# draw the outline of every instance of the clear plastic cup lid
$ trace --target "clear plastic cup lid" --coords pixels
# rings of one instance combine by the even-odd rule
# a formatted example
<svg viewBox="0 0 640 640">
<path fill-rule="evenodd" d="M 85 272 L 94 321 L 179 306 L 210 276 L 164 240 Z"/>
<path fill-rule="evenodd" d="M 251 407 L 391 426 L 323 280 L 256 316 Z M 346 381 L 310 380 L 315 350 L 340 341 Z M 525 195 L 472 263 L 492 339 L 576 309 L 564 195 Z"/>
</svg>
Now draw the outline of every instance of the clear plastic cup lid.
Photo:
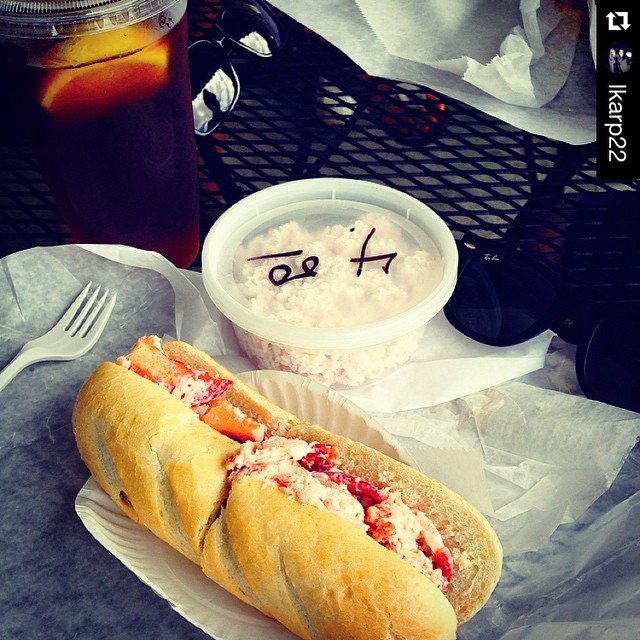
<svg viewBox="0 0 640 640">
<path fill-rule="evenodd" d="M 37 0 L 0 0 L 0 35 L 18 38 L 42 38 L 61 37 L 94 31 L 102 31 L 145 20 L 166 10 L 174 5 L 185 0 Z"/>
</svg>

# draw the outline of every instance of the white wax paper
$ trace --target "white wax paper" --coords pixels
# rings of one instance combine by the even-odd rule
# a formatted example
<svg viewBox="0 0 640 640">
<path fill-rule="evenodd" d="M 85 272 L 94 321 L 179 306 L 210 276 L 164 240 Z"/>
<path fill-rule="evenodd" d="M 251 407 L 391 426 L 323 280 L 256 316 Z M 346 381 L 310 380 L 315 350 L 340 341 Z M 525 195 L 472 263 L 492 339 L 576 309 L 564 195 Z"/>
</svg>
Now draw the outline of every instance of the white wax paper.
<svg viewBox="0 0 640 640">
<path fill-rule="evenodd" d="M 429 327 L 437 339 L 426 339 L 415 359 L 393 376 L 404 381 L 407 399 L 396 406 L 393 394 L 384 394 L 385 384 L 349 398 L 358 405 L 376 409 L 373 417 L 397 438 L 420 469 L 455 489 L 491 518 L 506 551 L 504 576 L 487 607 L 459 631 L 459 638 L 629 638 L 640 622 L 640 551 L 636 539 L 640 524 L 638 447 L 626 458 L 640 434 L 640 416 L 578 396 L 571 349 L 554 338 L 545 363 L 549 337 L 513 352 L 467 344 L 442 320 Z M 77 388 L 99 362 L 125 354 L 139 336 L 152 333 L 193 342 L 237 372 L 253 368 L 238 350 L 231 329 L 204 295 L 200 274 L 177 270 L 158 255 L 128 248 L 63 246 L 28 250 L 0 260 L 0 367 L 9 362 L 25 341 L 49 329 L 88 280 L 118 290 L 118 302 L 103 337 L 89 354 L 73 362 L 33 364 L 2 391 L 3 426 L 12 424 L 11 414 L 35 416 L 21 431 L 0 428 L 0 446 L 21 446 L 36 438 L 47 421 L 41 410 L 69 412 L 69 408 L 48 405 L 49 391 L 63 385 Z M 460 397 L 451 397 L 438 383 L 443 360 L 450 369 L 450 379 Z M 25 389 L 37 389 L 40 401 L 36 406 Z"/>
<path fill-rule="evenodd" d="M 324 0 L 312 3 L 289 0 L 271 0 L 272 4 L 326 39 L 346 54 L 370 75 L 419 85 L 468 104 L 521 129 L 574 144 L 585 144 L 595 140 L 595 69 L 589 25 L 593 18 L 593 0 L 582 3 L 545 0 L 452 0 L 432 2 L 421 0 Z"/>
</svg>

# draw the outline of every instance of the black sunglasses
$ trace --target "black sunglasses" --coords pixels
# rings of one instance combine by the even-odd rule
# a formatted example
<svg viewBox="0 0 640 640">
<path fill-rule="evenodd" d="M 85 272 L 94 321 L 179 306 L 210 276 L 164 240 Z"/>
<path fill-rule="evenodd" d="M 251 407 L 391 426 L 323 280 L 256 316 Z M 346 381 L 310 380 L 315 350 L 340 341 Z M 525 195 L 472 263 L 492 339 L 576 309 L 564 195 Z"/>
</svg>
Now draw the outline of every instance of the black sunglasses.
<svg viewBox="0 0 640 640">
<path fill-rule="evenodd" d="M 205 136 L 215 131 L 231 112 L 236 105 L 240 92 L 240 83 L 235 69 L 229 58 L 234 46 L 239 47 L 259 57 L 266 58 L 270 57 L 284 46 L 285 38 L 284 33 L 276 16 L 269 6 L 261 0 L 231 0 L 225 3 L 224 8 L 211 28 L 202 38 L 189 45 L 189 59 L 195 131 L 197 135 Z"/>
<path fill-rule="evenodd" d="M 521 343 L 550 328 L 565 341 L 576 345 L 576 374 L 581 388 L 587 397 L 634 411 L 640 412 L 640 314 L 592 304 L 573 295 L 547 265 L 522 251 L 505 246 L 501 242 L 468 235 L 458 242 L 460 261 L 457 285 L 444 310 L 445 316 L 457 330 L 476 341 L 493 346 L 508 346 Z"/>
</svg>

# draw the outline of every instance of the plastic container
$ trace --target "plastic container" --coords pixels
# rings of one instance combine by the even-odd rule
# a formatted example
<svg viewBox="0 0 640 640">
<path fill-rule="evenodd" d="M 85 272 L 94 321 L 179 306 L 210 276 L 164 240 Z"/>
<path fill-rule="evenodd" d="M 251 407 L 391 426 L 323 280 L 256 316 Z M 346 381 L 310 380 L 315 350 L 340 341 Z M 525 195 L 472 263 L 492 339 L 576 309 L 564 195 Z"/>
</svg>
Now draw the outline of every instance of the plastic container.
<svg viewBox="0 0 640 640">
<path fill-rule="evenodd" d="M 202 269 L 205 288 L 218 309 L 231 322 L 242 349 L 258 368 L 291 371 L 333 386 L 356 386 L 378 379 L 406 362 L 413 355 L 429 320 L 441 310 L 455 288 L 458 258 L 454 237 L 442 219 L 435 212 L 415 198 L 384 185 L 342 178 L 319 178 L 291 182 L 264 189 L 231 206 L 214 224 L 203 245 Z"/>
</svg>

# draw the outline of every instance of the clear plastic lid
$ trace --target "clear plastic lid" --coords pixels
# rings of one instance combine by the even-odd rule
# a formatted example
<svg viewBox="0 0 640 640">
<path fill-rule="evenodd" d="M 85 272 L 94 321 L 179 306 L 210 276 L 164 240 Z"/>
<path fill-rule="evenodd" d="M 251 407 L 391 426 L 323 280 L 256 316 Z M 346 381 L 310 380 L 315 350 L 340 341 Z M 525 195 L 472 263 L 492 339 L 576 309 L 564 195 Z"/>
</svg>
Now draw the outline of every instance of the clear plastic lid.
<svg viewBox="0 0 640 640">
<path fill-rule="evenodd" d="M 16 38 L 40 38 L 63 37 L 96 31 L 104 31 L 143 21 L 164 11 L 183 0 L 0 0 L 0 35 Z"/>
<path fill-rule="evenodd" d="M 452 234 L 442 219 L 428 207 L 414 198 L 386 186 L 363 181 L 335 178 L 316 178 L 285 183 L 260 190 L 237 203 L 218 219 L 205 240 L 202 259 L 204 285 L 212 300 L 229 320 L 243 329 L 272 342 L 306 348 L 358 348 L 394 339 L 422 326 L 442 308 L 453 290 L 457 273 L 457 251 Z"/>
</svg>

